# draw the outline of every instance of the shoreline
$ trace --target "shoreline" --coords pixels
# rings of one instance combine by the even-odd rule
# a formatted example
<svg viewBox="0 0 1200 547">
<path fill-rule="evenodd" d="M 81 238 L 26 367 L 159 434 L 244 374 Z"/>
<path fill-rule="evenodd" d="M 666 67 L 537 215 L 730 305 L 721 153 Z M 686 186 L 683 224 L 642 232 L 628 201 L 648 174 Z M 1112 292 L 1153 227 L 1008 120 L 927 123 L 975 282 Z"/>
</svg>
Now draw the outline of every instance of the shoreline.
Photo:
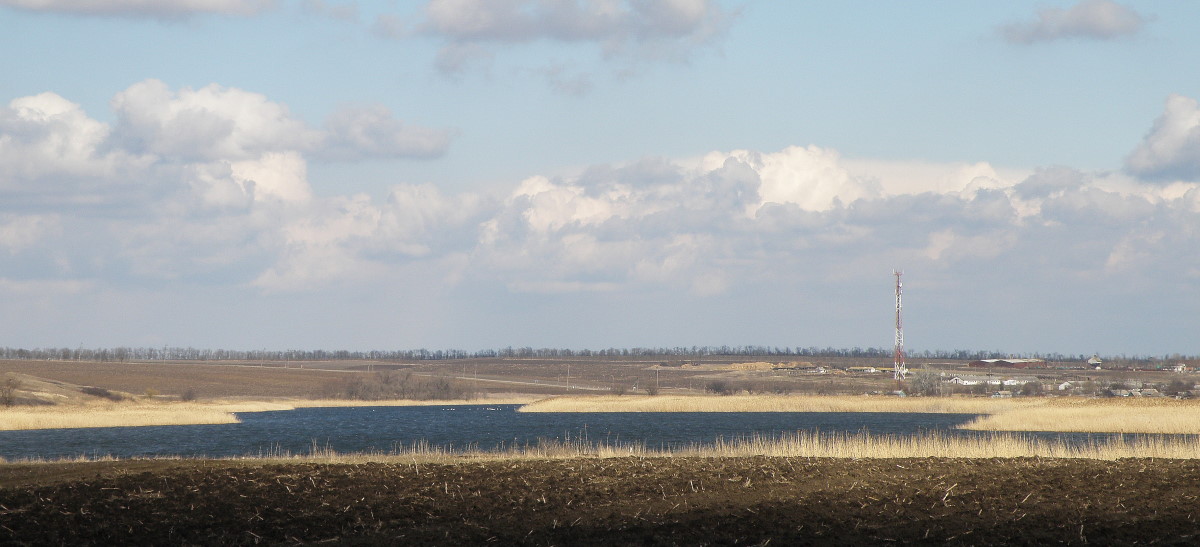
<svg viewBox="0 0 1200 547">
<path fill-rule="evenodd" d="M 917 397 L 774 395 L 618 396 L 614 395 L 556 396 L 515 394 L 475 399 L 435 400 L 367 400 L 274 398 L 264 399 L 218 399 L 190 402 L 146 399 L 0 408 L 0 431 L 77 428 L 223 424 L 238 423 L 236 413 L 294 410 L 300 408 L 519 404 L 518 412 L 647 412 L 844 412 L 974 414 L 975 418 L 958 429 L 999 432 L 1043 431 L 1112 434 L 1200 434 L 1200 400 L 1150 399 L 1099 399 L 1067 397 L 1003 399 L 959 397 Z"/>
<path fill-rule="evenodd" d="M 86 403 L 33 406 L 16 406 L 0 408 L 0 431 L 15 431 L 80 428 L 231 424 L 239 422 L 235 414 L 240 413 L 294 410 L 298 408 L 323 408 L 389 406 L 421 406 L 499 404 L 524 404 L 536 400 L 537 396 L 512 395 L 504 397 L 451 400 L 384 400 L 376 401 L 324 399 L 217 400 L 189 402 L 154 400 L 103 401 Z"/>
</svg>

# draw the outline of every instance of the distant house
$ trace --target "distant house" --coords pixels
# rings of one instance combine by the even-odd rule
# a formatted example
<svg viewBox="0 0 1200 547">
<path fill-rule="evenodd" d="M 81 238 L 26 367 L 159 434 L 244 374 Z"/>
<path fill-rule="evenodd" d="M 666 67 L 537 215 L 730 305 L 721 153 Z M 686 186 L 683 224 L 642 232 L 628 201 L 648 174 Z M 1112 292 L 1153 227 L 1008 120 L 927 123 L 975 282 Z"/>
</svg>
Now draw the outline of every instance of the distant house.
<svg viewBox="0 0 1200 547">
<path fill-rule="evenodd" d="M 965 386 L 986 385 L 1020 386 L 1030 382 L 1038 382 L 1038 378 L 1031 376 L 1021 376 L 1005 377 L 981 375 L 958 375 L 947 380 L 948 383 Z"/>
<path fill-rule="evenodd" d="M 992 394 L 992 398 L 1012 398 L 1013 396 L 1012 391 L 1004 390 L 1000 390 L 1002 391 L 997 391 Z"/>
<path fill-rule="evenodd" d="M 876 367 L 865 366 L 863 367 L 848 367 L 847 371 L 854 373 L 863 373 L 872 374 L 880 372 Z"/>
<path fill-rule="evenodd" d="M 950 378 L 947 382 L 952 384 L 965 386 L 986 385 L 1000 385 L 1002 380 L 996 377 L 976 375 L 957 375 Z"/>
<path fill-rule="evenodd" d="M 1103 361 L 1096 355 L 1094 355 L 1086 361 L 1088 365 L 1097 369 L 1101 369 Z"/>
<path fill-rule="evenodd" d="M 970 367 L 996 368 L 1015 368 L 1020 369 L 1045 367 L 1045 362 L 1041 359 L 1029 359 L 1008 358 L 1004 359 L 985 359 L 973 361 L 967 364 Z"/>
<path fill-rule="evenodd" d="M 1180 363 L 1168 368 L 1172 371 L 1178 373 L 1185 373 L 1189 371 L 1189 367 L 1183 363 Z"/>
</svg>

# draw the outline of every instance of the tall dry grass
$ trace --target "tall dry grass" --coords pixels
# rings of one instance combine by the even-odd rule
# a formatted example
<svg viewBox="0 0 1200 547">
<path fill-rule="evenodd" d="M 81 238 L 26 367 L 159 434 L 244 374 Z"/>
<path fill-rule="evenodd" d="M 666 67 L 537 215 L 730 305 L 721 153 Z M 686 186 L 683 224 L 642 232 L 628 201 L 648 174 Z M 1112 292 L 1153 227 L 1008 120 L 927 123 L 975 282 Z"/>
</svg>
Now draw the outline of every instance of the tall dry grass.
<svg viewBox="0 0 1200 547">
<path fill-rule="evenodd" d="M 0 410 L 0 430 L 16 430 L 139 426 L 217 424 L 238 423 L 234 412 L 250 412 L 270 410 L 287 410 L 289 406 L 271 403 L 171 403 L 149 402 L 101 402 L 91 404 L 26 407 L 16 407 Z"/>
<path fill-rule="evenodd" d="M 1157 398 L 1086 399 L 1076 398 L 1058 398 L 1036 407 L 1014 408 L 1001 412 L 979 417 L 960 428 L 981 431 L 1035 431 L 1181 434 L 1200 434 L 1200 401 Z"/>
<path fill-rule="evenodd" d="M 1093 399 L 1066 397 L 1058 398 L 1017 398 L 1009 399 L 950 397 L 921 397 L 774 395 L 736 395 L 732 396 L 658 396 L 654 397 L 582 396 L 563 396 L 543 400 L 520 407 L 522 412 L 872 412 L 895 413 L 957 413 L 982 415 L 959 428 L 984 431 L 1034 431 L 1169 434 L 1200 434 L 1200 400 L 1181 400 L 1162 398 L 1121 398 Z"/>
<path fill-rule="evenodd" d="M 880 396 L 761 395 L 701 396 L 558 396 L 521 406 L 520 412 L 886 412 L 992 414 L 1018 408 L 1044 406 L 1046 399 L 1006 399 L 951 397 L 915 397 L 907 398 Z"/>
<path fill-rule="evenodd" d="M 38 406 L 0 407 L 0 431 L 17 430 L 142 426 L 191 425 L 239 423 L 235 413 L 289 410 L 305 407 L 408 406 L 428 406 L 478 404 L 519 404 L 529 402 L 533 397 L 507 397 L 472 400 L 451 400 L 429 401 L 399 400 L 370 401 L 330 399 L 258 401 L 221 401 L 185 402 L 154 400 L 124 401 L 101 401 L 84 404 L 67 404 Z"/>
<path fill-rule="evenodd" d="M 1024 458 L 1029 457 L 1110 460 L 1125 458 L 1200 459 L 1200 439 L 1186 438 L 1143 437 L 1127 440 L 1120 436 L 1101 438 L 1089 443 L 1078 445 L 1059 440 L 1047 440 L 1008 433 L 967 437 L 935 433 L 913 436 L 877 436 L 865 432 L 850 434 L 799 433 L 775 437 L 755 436 L 670 449 L 653 449 L 642 444 L 590 443 L 582 440 L 544 441 L 535 444 L 482 451 L 468 447 L 459 450 L 419 443 L 388 452 L 346 454 L 315 446 L 311 452 L 303 454 L 273 453 L 259 456 L 264 459 L 279 461 L 313 461 L 327 463 L 397 462 L 420 463 L 450 463 L 473 461 L 635 457 L 640 458 L 680 457 L 700 458 L 753 456 L 856 459 L 941 458 Z"/>
</svg>

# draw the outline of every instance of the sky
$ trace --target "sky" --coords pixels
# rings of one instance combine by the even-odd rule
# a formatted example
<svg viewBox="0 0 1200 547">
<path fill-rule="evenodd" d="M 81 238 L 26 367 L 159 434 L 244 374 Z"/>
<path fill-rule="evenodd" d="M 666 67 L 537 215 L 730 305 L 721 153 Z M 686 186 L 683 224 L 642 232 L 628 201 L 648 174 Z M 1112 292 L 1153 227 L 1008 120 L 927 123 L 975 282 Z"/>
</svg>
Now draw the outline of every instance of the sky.
<svg viewBox="0 0 1200 547">
<path fill-rule="evenodd" d="M 903 272 L 905 337 L 909 351 L 963 349 L 1026 353 L 1134 355 L 1200 354 L 1200 54 L 1200 2 L 1081 1 L 457 0 L 0 0 L 0 345 L 11 347 L 160 346 L 243 349 L 436 349 L 738 346 L 891 347 L 893 338 L 895 269 Z"/>
</svg>

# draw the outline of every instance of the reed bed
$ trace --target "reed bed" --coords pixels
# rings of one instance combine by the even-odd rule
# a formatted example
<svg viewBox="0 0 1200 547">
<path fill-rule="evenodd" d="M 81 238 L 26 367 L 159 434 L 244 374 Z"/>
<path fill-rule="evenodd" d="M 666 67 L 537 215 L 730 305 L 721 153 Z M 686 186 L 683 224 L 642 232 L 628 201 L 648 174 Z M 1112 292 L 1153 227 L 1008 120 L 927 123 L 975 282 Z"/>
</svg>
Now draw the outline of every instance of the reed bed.
<svg viewBox="0 0 1200 547">
<path fill-rule="evenodd" d="M 520 412 L 879 412 L 993 414 L 1019 408 L 1042 407 L 1049 399 L 1028 398 L 1018 399 L 1004 399 L 957 397 L 913 397 L 907 398 L 883 396 L 740 395 L 724 396 L 617 396 L 606 395 L 602 396 L 563 396 L 544 399 L 520 407 Z"/>
<path fill-rule="evenodd" d="M 985 431 L 1036 431 L 1182 434 L 1200 434 L 1200 406 L 1193 403 L 1159 399 L 1155 401 L 1121 404 L 1098 404 L 1085 400 L 1074 403 L 1059 403 L 1040 407 L 1018 408 L 991 415 L 981 416 L 959 428 L 963 429 Z"/>
<path fill-rule="evenodd" d="M 0 430 L 16 430 L 139 426 L 218 424 L 237 423 L 236 412 L 251 412 L 291 409 L 290 405 L 262 402 L 217 403 L 145 402 L 106 402 L 81 405 L 63 405 L 28 407 L 12 407 L 0 410 Z"/>
<path fill-rule="evenodd" d="M 812 396 L 755 395 L 729 396 L 662 396 L 650 397 L 606 396 L 574 396 L 545 399 L 521 407 L 521 412 L 870 412 L 893 413 L 948 413 L 977 414 L 982 416 L 958 428 L 982 431 L 1036 431 L 1157 434 L 1200 434 L 1200 400 L 1182 400 L 1163 398 L 1118 398 L 1094 399 L 1071 397 L 1049 398 L 1036 397 L 1011 399 L 954 397 Z"/>
<path fill-rule="evenodd" d="M 442 447 L 419 442 L 387 452 L 365 453 L 343 453 L 315 446 L 310 453 L 296 455 L 278 451 L 251 458 L 278 461 L 303 461 L 325 463 L 401 462 L 406 463 L 455 463 L 467 461 L 519 460 L 557 460 L 579 458 L 662 458 L 673 457 L 696 458 L 785 457 L 853 459 L 953 458 L 977 459 L 998 458 L 1051 458 L 1113 460 L 1126 458 L 1199 459 L 1200 455 L 1200 439 L 1144 436 L 1128 440 L 1120 435 L 1101 437 L 1082 444 L 1058 440 L 1041 439 L 1010 433 L 970 436 L 931 433 L 913 436 L 873 435 L 867 432 L 853 433 L 819 433 L 799 432 L 775 437 L 753 436 L 671 448 L 653 448 L 637 443 L 590 443 L 584 439 L 566 440 L 545 440 L 529 445 L 503 447 L 493 450 L 480 450 L 474 447 Z"/>
<path fill-rule="evenodd" d="M 328 399 L 309 399 L 265 401 L 223 401 L 185 402 L 148 400 L 38 406 L 0 407 L 0 431 L 16 430 L 141 426 L 195 425 L 240 423 L 235 413 L 290 410 L 307 407 L 423 406 L 478 404 L 518 404 L 530 402 L 535 397 L 507 397 L 503 398 L 468 400 L 394 400 L 372 401 Z"/>
</svg>

